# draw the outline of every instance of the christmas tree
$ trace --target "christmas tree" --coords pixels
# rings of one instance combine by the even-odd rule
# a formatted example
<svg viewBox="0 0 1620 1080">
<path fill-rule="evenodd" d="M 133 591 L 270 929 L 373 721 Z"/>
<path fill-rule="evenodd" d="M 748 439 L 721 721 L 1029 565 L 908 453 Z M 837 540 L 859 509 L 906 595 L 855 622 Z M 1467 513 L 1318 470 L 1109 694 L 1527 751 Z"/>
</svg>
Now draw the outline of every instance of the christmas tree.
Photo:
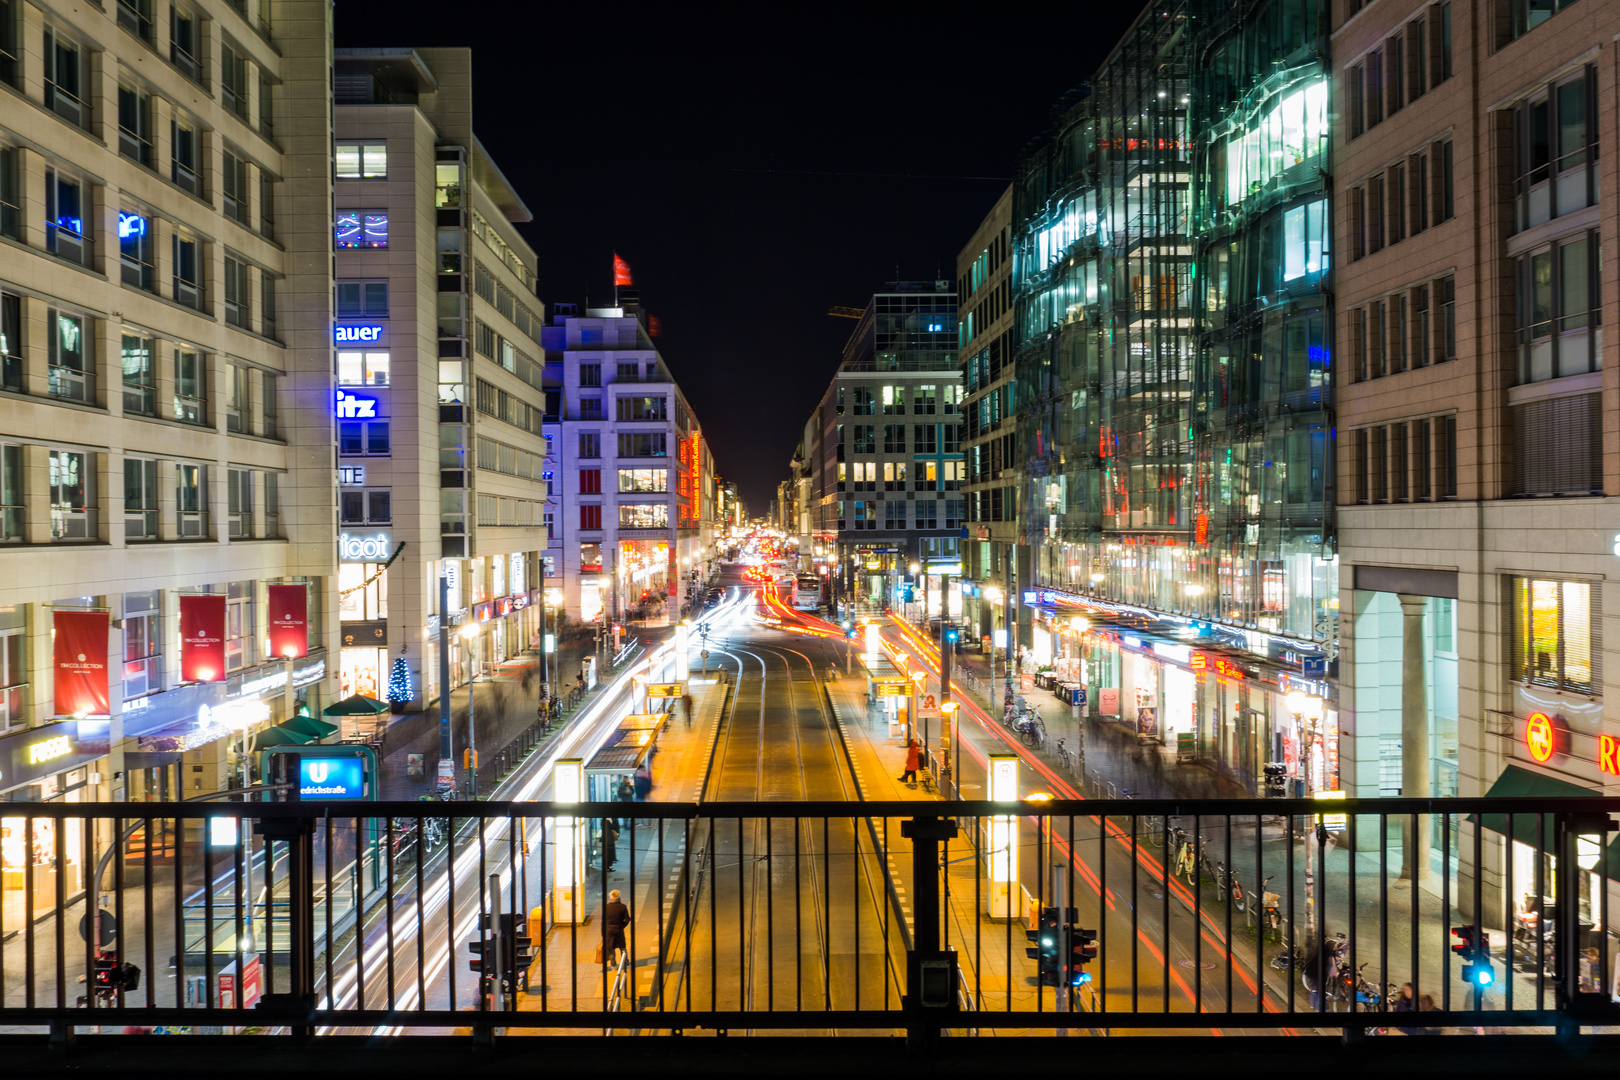
<svg viewBox="0 0 1620 1080">
<path fill-rule="evenodd" d="M 386 692 L 389 703 L 400 704 L 410 701 L 414 696 L 410 671 L 405 659 L 401 658 L 396 659 L 392 667 Z"/>
</svg>

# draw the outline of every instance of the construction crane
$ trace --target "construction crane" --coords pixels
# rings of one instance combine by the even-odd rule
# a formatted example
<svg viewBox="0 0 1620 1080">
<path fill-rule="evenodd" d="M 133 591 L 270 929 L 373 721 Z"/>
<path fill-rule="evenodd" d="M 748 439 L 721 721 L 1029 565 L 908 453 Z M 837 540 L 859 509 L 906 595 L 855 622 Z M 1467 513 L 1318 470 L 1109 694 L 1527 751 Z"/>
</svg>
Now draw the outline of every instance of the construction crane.
<svg viewBox="0 0 1620 1080">
<path fill-rule="evenodd" d="M 865 313 L 865 309 L 839 306 L 834 306 L 828 310 L 828 315 L 831 316 L 855 319 L 859 319 L 863 317 Z"/>
</svg>

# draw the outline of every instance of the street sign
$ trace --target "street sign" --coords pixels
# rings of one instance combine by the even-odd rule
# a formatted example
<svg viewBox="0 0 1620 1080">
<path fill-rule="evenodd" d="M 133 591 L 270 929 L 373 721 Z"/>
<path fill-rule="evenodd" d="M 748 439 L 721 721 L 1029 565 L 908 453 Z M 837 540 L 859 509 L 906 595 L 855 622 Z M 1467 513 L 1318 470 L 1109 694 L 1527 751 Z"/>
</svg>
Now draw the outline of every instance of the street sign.
<svg viewBox="0 0 1620 1080">
<path fill-rule="evenodd" d="M 937 695 L 930 693 L 925 693 L 918 696 L 919 710 L 919 718 L 939 719 L 942 715 Z"/>
<path fill-rule="evenodd" d="M 681 698 L 685 693 L 686 684 L 682 682 L 672 682 L 670 683 L 650 683 L 647 687 L 647 698 Z"/>
<path fill-rule="evenodd" d="M 1347 826 L 1347 814 L 1341 813 L 1326 813 L 1318 815 L 1318 823 L 1330 831 L 1344 831 Z M 1313 797 L 1319 800 L 1342 800 L 1346 797 L 1344 791 L 1320 791 L 1315 793 Z"/>
</svg>

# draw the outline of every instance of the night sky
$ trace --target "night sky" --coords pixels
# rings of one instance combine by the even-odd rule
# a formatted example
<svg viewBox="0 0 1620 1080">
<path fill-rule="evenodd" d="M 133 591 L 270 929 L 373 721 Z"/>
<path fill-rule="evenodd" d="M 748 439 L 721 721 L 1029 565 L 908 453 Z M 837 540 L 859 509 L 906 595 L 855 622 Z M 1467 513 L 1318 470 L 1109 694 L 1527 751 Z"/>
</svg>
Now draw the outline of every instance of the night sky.
<svg viewBox="0 0 1620 1080">
<path fill-rule="evenodd" d="M 1077 6 L 1064 26 L 1051 8 L 802 7 L 561 5 L 484 0 L 462 5 L 336 0 L 337 46 L 472 46 L 476 131 L 537 219 L 521 229 L 539 254 L 539 297 L 546 302 L 612 303 L 611 252 L 629 261 L 644 305 L 663 325 L 660 348 L 709 438 L 720 474 L 739 483 L 749 515 L 764 515 L 807 419 L 836 368 L 853 321 L 825 315 L 831 305 L 861 307 L 888 280 L 954 278 L 956 255 L 1005 186 L 1018 148 L 1047 125 L 1052 101 L 1095 69 L 1143 4 L 1138 0 Z"/>
</svg>

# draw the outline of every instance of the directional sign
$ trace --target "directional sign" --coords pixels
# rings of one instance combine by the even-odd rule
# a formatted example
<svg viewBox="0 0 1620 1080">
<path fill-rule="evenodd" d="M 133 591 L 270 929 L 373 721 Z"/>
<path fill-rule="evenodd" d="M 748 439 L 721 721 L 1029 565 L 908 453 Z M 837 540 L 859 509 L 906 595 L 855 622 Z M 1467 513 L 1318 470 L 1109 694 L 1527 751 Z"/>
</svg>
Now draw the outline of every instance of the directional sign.
<svg viewBox="0 0 1620 1080">
<path fill-rule="evenodd" d="M 652 683 L 647 685 L 647 697 L 652 698 L 679 698 L 685 695 L 686 686 L 685 682 L 672 682 L 670 683 Z"/>
</svg>

